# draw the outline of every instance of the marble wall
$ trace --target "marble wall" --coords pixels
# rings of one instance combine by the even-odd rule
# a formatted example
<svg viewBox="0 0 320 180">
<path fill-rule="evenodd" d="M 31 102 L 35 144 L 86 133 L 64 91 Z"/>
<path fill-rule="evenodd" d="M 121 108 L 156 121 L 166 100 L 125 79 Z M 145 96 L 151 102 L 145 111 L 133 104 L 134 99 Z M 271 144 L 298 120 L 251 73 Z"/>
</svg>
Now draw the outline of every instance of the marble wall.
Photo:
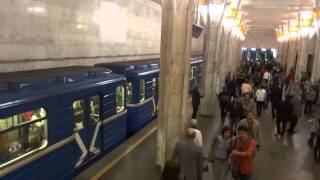
<svg viewBox="0 0 320 180">
<path fill-rule="evenodd" d="M 101 62 L 131 60 L 156 57 L 159 57 L 160 50 L 161 28 L 161 5 L 151 0 L 0 0 L 0 72 L 43 68 L 76 65 L 90 65 Z M 203 44 L 203 36 L 198 39 L 194 39 L 193 52 L 201 52 Z"/>
</svg>

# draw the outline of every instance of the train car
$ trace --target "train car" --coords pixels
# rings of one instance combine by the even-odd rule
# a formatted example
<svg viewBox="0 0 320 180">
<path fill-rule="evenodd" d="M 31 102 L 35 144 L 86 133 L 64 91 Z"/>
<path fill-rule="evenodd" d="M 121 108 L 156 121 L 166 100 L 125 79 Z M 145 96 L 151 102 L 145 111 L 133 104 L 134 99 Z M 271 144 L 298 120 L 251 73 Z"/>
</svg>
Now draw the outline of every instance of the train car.
<svg viewBox="0 0 320 180">
<path fill-rule="evenodd" d="M 124 62 L 106 63 L 102 64 L 98 64 L 95 66 L 100 66 L 108 68 L 117 73 L 125 76 L 127 80 L 126 89 L 127 87 L 127 95 L 126 99 L 128 114 L 128 135 L 130 136 L 138 131 L 155 118 L 157 109 L 158 89 L 159 65 L 159 59 L 154 59 L 152 60 L 147 60 Z"/>
<path fill-rule="evenodd" d="M 100 155 L 111 150 L 126 139 L 127 131 L 127 113 L 125 105 L 125 77 L 114 73 L 104 68 L 90 67 L 70 67 L 35 71 L 0 74 L 0 179 L 71 179 L 77 171 Z"/>
</svg>

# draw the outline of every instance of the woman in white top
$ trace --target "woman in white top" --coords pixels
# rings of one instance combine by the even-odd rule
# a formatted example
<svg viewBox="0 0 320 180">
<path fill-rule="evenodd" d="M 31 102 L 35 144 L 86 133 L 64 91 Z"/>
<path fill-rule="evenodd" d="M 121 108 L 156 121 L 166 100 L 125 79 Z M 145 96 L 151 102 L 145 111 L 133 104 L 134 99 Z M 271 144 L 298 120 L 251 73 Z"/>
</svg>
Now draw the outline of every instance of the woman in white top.
<svg viewBox="0 0 320 180">
<path fill-rule="evenodd" d="M 194 130 L 195 134 L 195 141 L 194 139 L 196 145 L 203 147 L 203 137 L 201 132 L 198 128 L 198 124 L 196 119 L 192 119 L 190 122 L 190 127 Z"/>
<path fill-rule="evenodd" d="M 260 84 L 259 87 L 256 92 L 256 96 L 257 110 L 257 114 L 259 118 L 261 116 L 262 108 L 264 105 L 266 100 L 267 94 L 266 90 L 263 88 L 262 87 Z"/>
</svg>

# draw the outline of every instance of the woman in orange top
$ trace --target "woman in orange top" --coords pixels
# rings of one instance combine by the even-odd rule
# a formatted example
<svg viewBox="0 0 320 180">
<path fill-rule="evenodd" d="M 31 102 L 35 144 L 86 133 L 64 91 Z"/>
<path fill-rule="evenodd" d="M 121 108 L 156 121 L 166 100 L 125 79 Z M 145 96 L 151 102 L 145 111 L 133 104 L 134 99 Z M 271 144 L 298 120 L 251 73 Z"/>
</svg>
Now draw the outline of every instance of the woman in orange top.
<svg viewBox="0 0 320 180">
<path fill-rule="evenodd" d="M 249 138 L 248 133 L 248 128 L 244 126 L 240 126 L 238 129 L 238 136 L 235 140 L 231 148 L 232 151 L 230 156 L 232 172 L 232 175 L 235 180 L 251 180 L 251 178 L 253 170 L 253 160 L 256 149 L 256 141 Z"/>
</svg>

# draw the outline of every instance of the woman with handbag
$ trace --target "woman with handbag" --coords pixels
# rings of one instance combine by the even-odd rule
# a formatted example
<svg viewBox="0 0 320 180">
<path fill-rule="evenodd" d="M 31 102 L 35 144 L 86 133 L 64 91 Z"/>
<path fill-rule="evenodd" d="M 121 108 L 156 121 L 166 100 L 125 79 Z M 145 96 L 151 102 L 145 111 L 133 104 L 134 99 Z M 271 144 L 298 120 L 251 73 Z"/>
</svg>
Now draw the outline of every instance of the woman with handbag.
<svg viewBox="0 0 320 180">
<path fill-rule="evenodd" d="M 220 135 L 214 138 L 212 143 L 211 148 L 209 155 L 209 162 L 211 162 L 212 166 L 213 180 L 226 180 L 227 178 L 228 173 L 230 169 L 228 160 L 230 152 L 232 141 L 231 135 L 232 133 L 231 129 L 228 127 L 224 127 L 222 130 Z"/>
</svg>

